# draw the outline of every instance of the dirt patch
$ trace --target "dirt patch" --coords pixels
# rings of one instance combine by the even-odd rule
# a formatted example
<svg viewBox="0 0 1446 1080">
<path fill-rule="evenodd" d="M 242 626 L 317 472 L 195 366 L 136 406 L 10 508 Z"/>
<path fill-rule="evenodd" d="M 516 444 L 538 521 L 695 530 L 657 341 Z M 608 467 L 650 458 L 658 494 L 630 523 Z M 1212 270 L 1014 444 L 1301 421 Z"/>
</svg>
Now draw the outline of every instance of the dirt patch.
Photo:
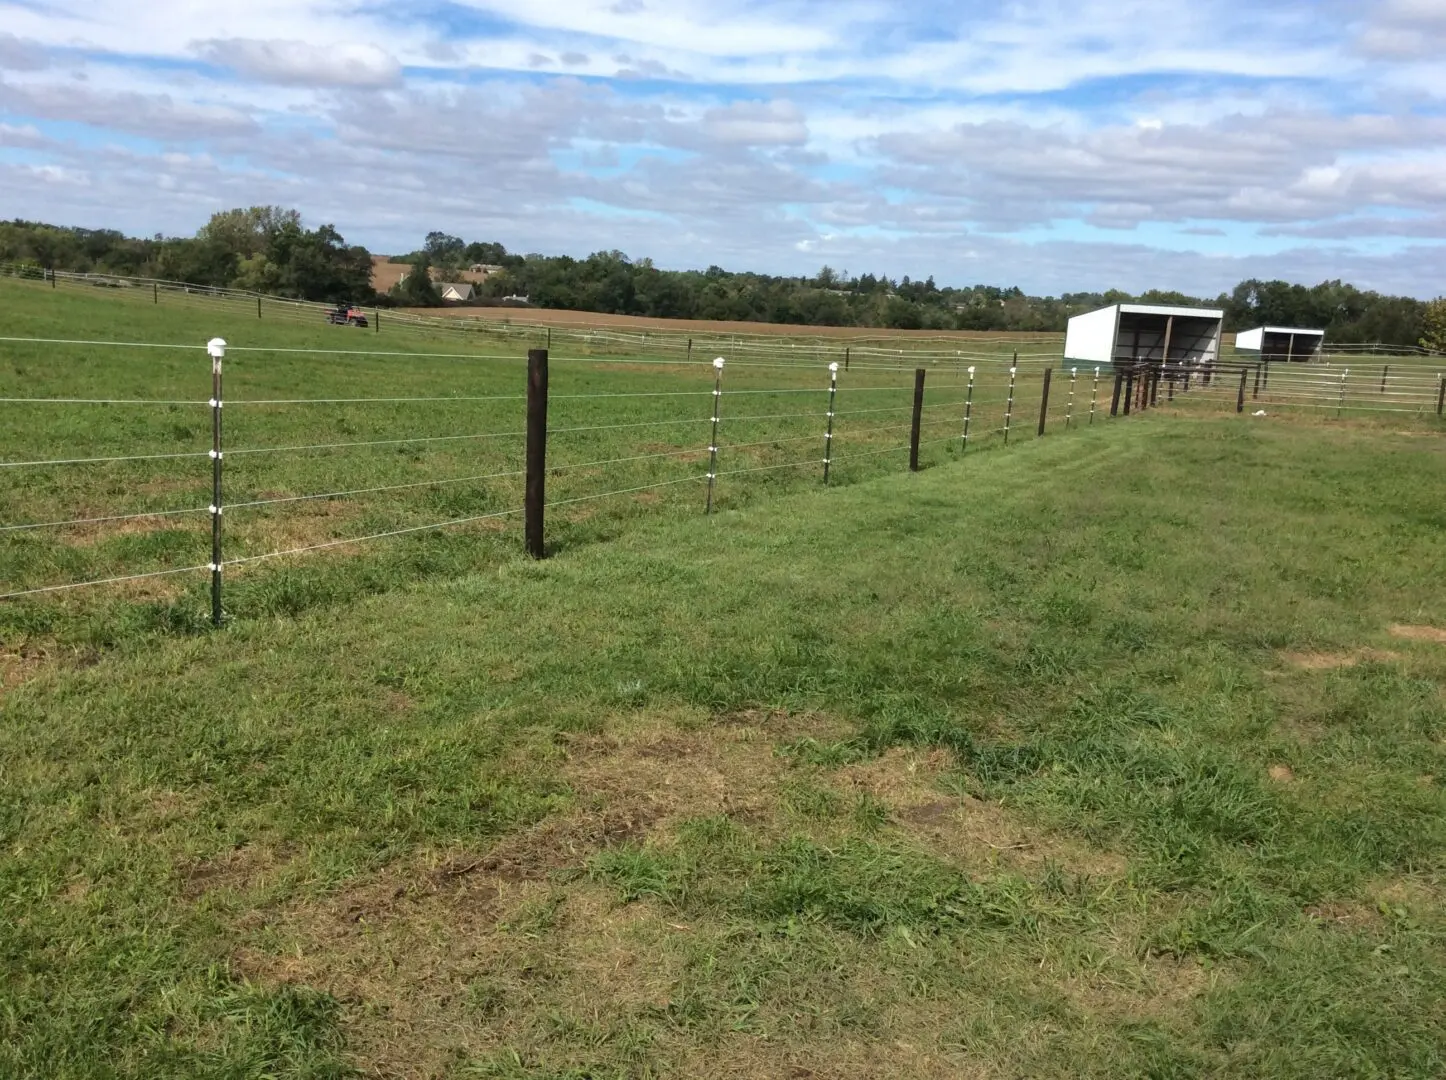
<svg viewBox="0 0 1446 1080">
<path fill-rule="evenodd" d="M 1277 783 L 1284 784 L 1294 783 L 1295 775 L 1292 769 L 1288 765 L 1276 763 L 1270 766 L 1268 770 L 1268 774 L 1271 780 Z"/>
<path fill-rule="evenodd" d="M 1066 836 L 1053 834 L 1034 826 L 1003 805 L 969 796 L 947 796 L 940 790 L 939 779 L 952 763 L 952 756 L 943 749 L 921 750 L 895 747 L 871 761 L 838 769 L 832 780 L 837 788 L 846 793 L 867 793 L 887 806 L 893 826 L 928 847 L 936 856 L 980 870 L 1002 867 L 1024 870 L 1036 869 L 1049 860 L 1075 873 L 1101 877 L 1122 877 L 1128 865 L 1118 853 L 1097 850 Z"/>
<path fill-rule="evenodd" d="M 0 697 L 32 679 L 44 668 L 51 658 L 50 652 L 44 648 L 23 646 L 15 651 L 0 651 Z"/>
<path fill-rule="evenodd" d="M 563 776 L 581 798 L 572 812 L 551 817 L 531 828 L 504 838 L 481 859 L 483 869 L 509 881 L 537 881 L 561 869 L 579 867 L 603 848 L 627 842 L 640 842 L 687 819 L 725 815 L 740 821 L 757 821 L 770 815 L 785 766 L 773 753 L 773 743 L 763 729 L 745 724 L 726 724 L 698 732 L 681 731 L 670 723 L 648 723 L 619 734 L 579 736 L 569 741 Z"/>
<path fill-rule="evenodd" d="M 199 860 L 180 869 L 180 894 L 184 899 L 195 900 L 214 892 L 246 892 L 258 886 L 285 861 L 280 853 L 270 848 L 248 845 L 212 858 Z"/>
<path fill-rule="evenodd" d="M 1332 902 L 1308 906 L 1302 911 L 1306 918 L 1319 925 L 1335 929 L 1356 930 L 1380 927 L 1384 921 L 1379 910 L 1368 905 L 1352 903 Z"/>
<path fill-rule="evenodd" d="M 234 973 L 268 983 L 298 983 L 325 989 L 341 1001 L 349 1051 L 367 1075 L 415 1078 L 449 1076 L 458 1059 L 484 1058 L 508 1046 L 534 1044 L 565 1015 L 598 1016 L 666 1008 L 675 974 L 656 943 L 680 932 L 642 904 L 618 908 L 607 891 L 576 884 L 565 895 L 537 882 L 509 883 L 489 876 L 481 867 L 451 859 L 438 865 L 396 867 L 326 897 L 275 911 L 231 959 Z"/>
<path fill-rule="evenodd" d="M 1446 644 L 1446 629 L 1420 625 L 1406 625 L 1398 624 L 1390 627 L 1390 632 L 1392 636 L 1405 640 L 1420 641 L 1442 644 Z"/>
<path fill-rule="evenodd" d="M 1290 666 L 1301 670 L 1314 671 L 1327 671 L 1353 667 L 1363 662 L 1387 663 L 1401 659 L 1398 653 L 1367 648 L 1345 653 L 1305 652 L 1287 651 L 1280 654 L 1283 661 Z"/>
<path fill-rule="evenodd" d="M 1208 972 L 1195 959 L 1150 955 L 1108 965 L 1105 970 L 1087 975 L 1071 975 L 1062 979 L 1061 986 L 1066 997 L 1084 1012 L 1130 1021 L 1157 1020 L 1181 1013 L 1220 978 L 1220 971 Z"/>
</svg>

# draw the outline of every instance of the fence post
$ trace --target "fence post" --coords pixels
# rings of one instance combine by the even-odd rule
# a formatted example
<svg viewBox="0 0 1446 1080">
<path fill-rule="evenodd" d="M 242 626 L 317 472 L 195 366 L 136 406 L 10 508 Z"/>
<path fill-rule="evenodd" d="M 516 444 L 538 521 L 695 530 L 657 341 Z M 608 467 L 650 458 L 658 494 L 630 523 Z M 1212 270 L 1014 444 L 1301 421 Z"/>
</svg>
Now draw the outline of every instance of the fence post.
<svg viewBox="0 0 1446 1080">
<path fill-rule="evenodd" d="M 537 559 L 545 558 L 544 525 L 548 390 L 548 349 L 533 349 L 528 351 L 527 412 L 524 516 L 525 522 L 525 544 L 528 554 Z"/>
<path fill-rule="evenodd" d="M 49 276 L 52 289 L 56 289 L 56 272 L 54 266 L 52 265 L 49 270 Z"/>
<path fill-rule="evenodd" d="M 693 349 L 693 341 L 691 337 L 687 339 L 687 346 L 686 361 L 690 363 Z"/>
<path fill-rule="evenodd" d="M 1346 380 L 1349 373 L 1349 368 L 1342 370 L 1338 404 L 1338 419 L 1342 415 L 1346 394 Z"/>
<path fill-rule="evenodd" d="M 1268 392 L 1270 368 L 1270 359 L 1264 358 L 1262 365 L 1262 387 Z"/>
<path fill-rule="evenodd" d="M 258 294 L 257 299 L 257 318 L 260 319 L 262 318 L 262 299 Z"/>
<path fill-rule="evenodd" d="M 967 447 L 972 413 L 972 399 L 974 388 L 976 367 L 970 366 L 968 370 L 968 382 L 966 392 L 966 398 L 961 449 L 961 453 L 967 451 Z"/>
<path fill-rule="evenodd" d="M 546 347 L 550 353 L 551 343 L 551 328 L 549 325 L 546 329 Z"/>
<path fill-rule="evenodd" d="M 830 382 L 825 441 L 825 453 L 823 475 L 823 481 L 826 486 L 829 481 L 832 453 L 832 443 L 839 364 L 835 361 L 829 364 Z"/>
<path fill-rule="evenodd" d="M 915 472 L 919 471 L 919 451 L 926 370 L 921 367 L 915 369 L 914 391 L 910 443 L 910 471 Z"/>
<path fill-rule="evenodd" d="M 1122 391 L 1124 376 L 1123 370 L 1117 368 L 1114 372 L 1114 382 L 1110 408 L 1110 416 L 1114 417 L 1118 416 L 1120 398 Z"/>
<path fill-rule="evenodd" d="M 158 305 L 158 284 L 153 282 L 153 304 Z"/>
<path fill-rule="evenodd" d="M 211 540 L 211 619 L 213 626 L 220 627 L 223 621 L 222 598 L 222 573 L 223 563 L 222 540 L 223 491 L 222 482 L 223 458 L 222 425 L 223 391 L 223 362 L 227 343 L 219 337 L 210 340 L 207 345 L 212 367 L 212 396 L 210 402 L 212 412 L 213 444 L 210 454 L 212 465 Z"/>
<path fill-rule="evenodd" d="M 1088 426 L 1092 426 L 1095 417 L 1098 394 L 1098 386 L 1100 375 L 1101 367 L 1095 366 L 1092 387 Z"/>
<path fill-rule="evenodd" d="M 1010 379 L 1004 421 L 1003 437 L 1004 445 L 1008 445 L 1011 424 L 1012 410 L 1016 384 L 1017 366 L 1012 366 L 1009 373 Z"/>
<path fill-rule="evenodd" d="M 1077 367 L 1070 368 L 1070 379 L 1065 422 L 1066 430 L 1070 430 L 1072 423 L 1072 415 L 1075 395 Z"/>
<path fill-rule="evenodd" d="M 1389 365 L 1383 365 L 1380 389 L 1380 393 L 1384 394 L 1386 392 L 1387 384 L 1387 379 L 1389 371 Z"/>
<path fill-rule="evenodd" d="M 717 357 L 713 362 L 715 373 L 715 385 L 713 393 L 713 406 L 712 424 L 709 451 L 710 455 L 708 472 L 706 478 L 707 486 L 705 514 L 711 514 L 717 469 L 718 437 L 721 403 L 721 379 L 725 363 L 724 357 Z"/>
<path fill-rule="evenodd" d="M 1150 407 L 1156 407 L 1158 403 L 1158 390 L 1161 373 L 1159 369 L 1152 368 L 1149 372 L 1149 403 Z"/>
<path fill-rule="evenodd" d="M 1123 407 L 1123 414 L 1128 417 L 1131 413 L 1135 382 L 1135 369 L 1131 367 L 1124 372 Z"/>
<path fill-rule="evenodd" d="M 1167 402 L 1173 402 L 1175 395 L 1176 374 L 1169 368 L 1167 360 L 1165 367 L 1165 376 L 1167 388 Z"/>
<path fill-rule="evenodd" d="M 845 347 L 844 369 L 847 373 L 849 369 L 851 347 Z"/>
<path fill-rule="evenodd" d="M 1048 406 L 1052 375 L 1052 368 L 1046 368 L 1044 372 L 1040 415 L 1037 436 L 1042 437 L 1045 432 Z"/>
<path fill-rule="evenodd" d="M 1243 413 L 1245 398 L 1248 369 L 1242 368 L 1239 382 L 1237 402 L 1237 413 Z"/>
<path fill-rule="evenodd" d="M 1252 400 L 1258 400 L 1261 386 L 1261 364 L 1255 365 L 1255 373 L 1254 384 L 1252 394 Z"/>
<path fill-rule="evenodd" d="M 1438 379 L 1439 385 L 1437 407 L 1437 416 L 1443 416 L 1443 409 L 1446 409 L 1446 374 L 1439 374 Z"/>
<path fill-rule="evenodd" d="M 379 306 L 374 306 L 374 320 L 375 332 L 379 334 L 381 322 L 380 317 L 380 311 Z"/>
</svg>

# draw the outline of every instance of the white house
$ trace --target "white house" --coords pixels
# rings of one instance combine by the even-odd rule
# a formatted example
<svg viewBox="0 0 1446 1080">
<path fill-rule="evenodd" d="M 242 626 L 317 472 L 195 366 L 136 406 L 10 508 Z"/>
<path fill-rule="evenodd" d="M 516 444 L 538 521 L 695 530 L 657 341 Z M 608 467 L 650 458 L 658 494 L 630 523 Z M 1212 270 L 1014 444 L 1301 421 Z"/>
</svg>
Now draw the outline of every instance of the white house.
<svg viewBox="0 0 1446 1080">
<path fill-rule="evenodd" d="M 465 282 L 447 283 L 439 282 L 434 284 L 442 300 L 458 302 L 472 300 L 475 295 L 474 285 Z"/>
<path fill-rule="evenodd" d="M 1117 304 L 1071 318 L 1068 323 L 1064 358 L 1077 363 L 1102 366 L 1138 362 L 1162 362 L 1195 368 L 1213 366 L 1219 357 L 1224 313 L 1219 310 L 1140 304 Z"/>
</svg>

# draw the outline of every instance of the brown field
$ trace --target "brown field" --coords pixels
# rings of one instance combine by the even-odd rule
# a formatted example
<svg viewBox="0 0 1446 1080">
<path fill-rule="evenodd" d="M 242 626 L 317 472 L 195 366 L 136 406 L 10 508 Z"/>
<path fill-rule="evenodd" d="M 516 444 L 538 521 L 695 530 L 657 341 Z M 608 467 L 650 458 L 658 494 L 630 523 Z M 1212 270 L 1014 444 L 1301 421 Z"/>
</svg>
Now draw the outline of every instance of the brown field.
<svg viewBox="0 0 1446 1080">
<path fill-rule="evenodd" d="M 1063 333 L 984 331 L 896 330 L 875 328 L 778 324 L 745 321 L 669 319 L 619 315 L 582 311 L 531 308 L 454 306 L 440 309 L 398 309 L 418 316 L 435 316 L 578 329 L 608 329 L 678 333 L 805 337 L 822 337 L 863 341 L 910 339 L 929 339 L 961 341 L 1063 341 Z"/>
</svg>

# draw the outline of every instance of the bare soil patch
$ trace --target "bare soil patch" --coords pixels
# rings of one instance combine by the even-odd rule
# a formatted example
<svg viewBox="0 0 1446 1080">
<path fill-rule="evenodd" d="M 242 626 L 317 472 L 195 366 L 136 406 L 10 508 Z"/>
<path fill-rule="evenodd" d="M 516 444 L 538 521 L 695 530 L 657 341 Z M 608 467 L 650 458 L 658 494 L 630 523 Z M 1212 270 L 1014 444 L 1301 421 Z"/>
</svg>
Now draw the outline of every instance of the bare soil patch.
<svg viewBox="0 0 1446 1080">
<path fill-rule="evenodd" d="M 197 900 L 209 893 L 222 891 L 244 892 L 256 887 L 283 864 L 284 858 L 281 853 L 269 848 L 248 845 L 213 858 L 200 860 L 180 869 L 180 892 L 182 897 L 189 900 Z"/>
<path fill-rule="evenodd" d="M 1290 666 L 1301 670 L 1314 671 L 1327 671 L 1353 667 L 1363 662 L 1387 663 L 1400 659 L 1399 654 L 1390 651 L 1365 648 L 1346 653 L 1286 651 L 1280 654 L 1283 661 Z"/>
<path fill-rule="evenodd" d="M 50 653 L 44 648 L 27 646 L 23 646 L 15 650 L 0 651 L 0 696 L 22 685 L 39 673 L 50 660 Z"/>
<path fill-rule="evenodd" d="M 1440 644 L 1446 644 L 1446 629 L 1428 626 L 1398 624 L 1390 627 L 1390 633 L 1395 637 L 1406 640 L 1430 642 Z"/>
<path fill-rule="evenodd" d="M 940 775 L 952 764 L 952 756 L 943 749 L 924 750 L 893 748 L 871 761 L 842 768 L 834 775 L 835 786 L 846 792 L 866 792 L 888 806 L 894 826 L 941 857 L 975 867 L 1031 869 L 1050 861 L 1074 872 L 1101 877 L 1123 876 L 1127 863 L 1118 853 L 1098 850 L 1067 837 L 1043 832 L 1003 805 L 969 796 L 946 796 L 939 788 Z"/>
</svg>

